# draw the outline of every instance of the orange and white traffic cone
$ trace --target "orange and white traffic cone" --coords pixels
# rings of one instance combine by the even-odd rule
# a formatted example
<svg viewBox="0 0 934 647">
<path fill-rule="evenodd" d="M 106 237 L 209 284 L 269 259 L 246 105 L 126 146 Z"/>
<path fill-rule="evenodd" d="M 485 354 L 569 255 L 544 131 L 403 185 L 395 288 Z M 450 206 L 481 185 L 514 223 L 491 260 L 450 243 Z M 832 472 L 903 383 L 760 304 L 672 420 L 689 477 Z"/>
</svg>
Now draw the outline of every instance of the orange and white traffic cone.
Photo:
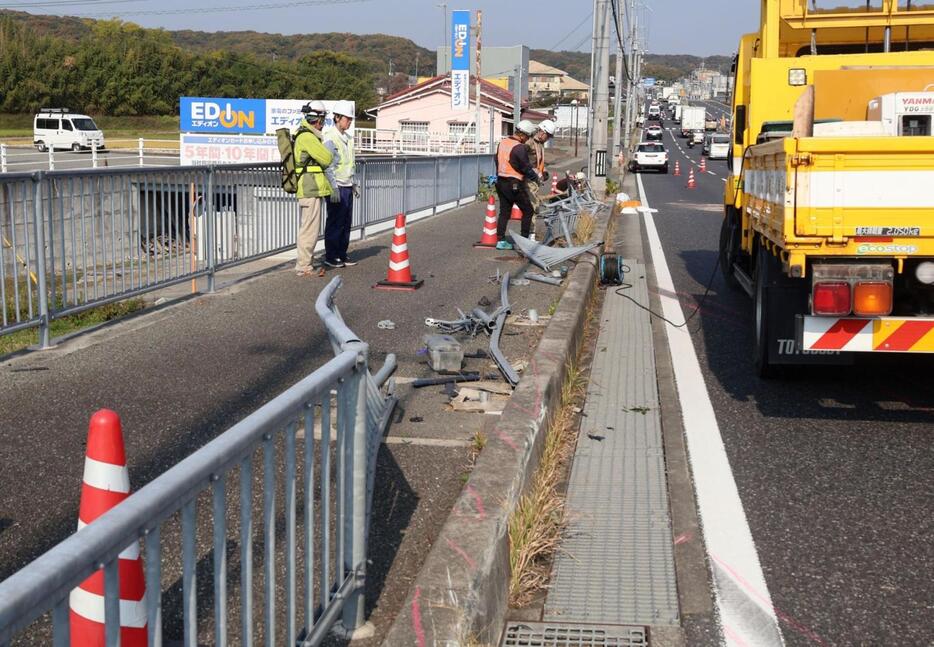
<svg viewBox="0 0 934 647">
<path fill-rule="evenodd" d="M 495 198 L 491 195 L 486 209 L 486 213 L 483 227 L 481 240 L 474 244 L 474 248 L 495 248 L 497 241 L 497 218 L 495 206 Z"/>
<path fill-rule="evenodd" d="M 687 186 L 688 189 L 696 189 L 696 183 L 693 166 L 689 171 L 689 174 Z"/>
<path fill-rule="evenodd" d="M 706 167 L 706 158 L 702 156 L 700 162 L 700 164 L 699 168 L 700 172 L 706 172 L 707 168 Z"/>
<path fill-rule="evenodd" d="M 674 176 L 680 176 L 681 174 L 680 165 L 678 160 L 676 160 L 674 170 Z"/>
<path fill-rule="evenodd" d="M 397 214 L 391 248 L 388 273 L 386 280 L 379 282 L 373 287 L 379 289 L 403 291 L 414 291 L 422 286 L 424 280 L 417 280 L 411 272 L 407 243 L 407 239 L 405 227 L 405 214 Z"/>
<path fill-rule="evenodd" d="M 130 496 L 130 487 L 120 417 L 114 412 L 104 408 L 93 414 L 90 421 L 79 513 L 78 531 Z M 147 618 L 145 598 L 146 591 L 143 568 L 138 541 L 119 553 L 120 644 L 125 647 L 147 647 Z M 69 599 L 71 646 L 80 647 L 105 645 L 105 623 L 104 572 L 100 569 L 71 591 Z"/>
<path fill-rule="evenodd" d="M 552 176 L 551 189 L 551 195 L 554 195 L 558 193 L 557 187 L 558 179 L 556 174 Z"/>
<path fill-rule="evenodd" d="M 517 221 L 522 221 L 522 213 L 520 209 L 517 204 L 513 204 L 510 216 L 510 220 Z"/>
</svg>

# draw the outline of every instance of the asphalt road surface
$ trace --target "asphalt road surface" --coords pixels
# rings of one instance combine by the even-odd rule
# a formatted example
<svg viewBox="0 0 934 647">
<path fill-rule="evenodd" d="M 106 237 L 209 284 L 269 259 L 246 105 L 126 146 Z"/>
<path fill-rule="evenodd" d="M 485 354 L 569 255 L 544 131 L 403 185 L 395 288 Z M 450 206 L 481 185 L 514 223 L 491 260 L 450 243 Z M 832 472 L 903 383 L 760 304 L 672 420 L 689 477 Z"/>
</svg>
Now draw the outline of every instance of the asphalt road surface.
<svg viewBox="0 0 934 647">
<path fill-rule="evenodd" d="M 10 146 L 7 149 L 7 172 L 12 173 L 32 172 L 49 169 L 49 153 L 38 151 L 32 147 Z M 92 168 L 92 153 L 88 151 L 75 152 L 68 150 L 56 150 L 53 154 L 55 170 L 75 170 Z M 109 149 L 98 153 L 98 168 L 140 166 L 138 151 L 126 149 L 113 150 Z M 178 153 L 166 153 L 144 150 L 143 163 L 147 166 L 177 166 L 179 162 Z"/>
<path fill-rule="evenodd" d="M 930 356 L 864 357 L 853 367 L 809 367 L 771 381 L 757 378 L 752 367 L 753 305 L 746 294 L 727 287 L 715 267 L 727 162 L 709 160 L 706 173 L 698 172 L 699 147 L 689 151 L 681 138 L 666 130 L 664 141 L 670 152 L 672 172 L 678 159 L 682 176 L 643 173 L 642 179 L 672 275 L 678 297 L 687 316 L 701 305 L 689 328 L 773 604 L 787 645 L 934 645 L 934 594 L 930 580 L 934 569 L 934 498 L 932 494 L 934 414 Z M 694 167 L 698 188 L 686 189 L 688 169 Z"/>
</svg>

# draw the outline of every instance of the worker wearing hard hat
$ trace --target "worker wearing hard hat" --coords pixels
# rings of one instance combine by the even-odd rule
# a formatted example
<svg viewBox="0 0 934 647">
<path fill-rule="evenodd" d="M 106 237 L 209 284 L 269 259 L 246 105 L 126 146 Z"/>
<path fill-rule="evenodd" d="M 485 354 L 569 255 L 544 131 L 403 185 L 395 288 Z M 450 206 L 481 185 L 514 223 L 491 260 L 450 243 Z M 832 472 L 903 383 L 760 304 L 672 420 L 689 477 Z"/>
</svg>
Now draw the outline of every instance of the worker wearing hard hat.
<svg viewBox="0 0 934 647">
<path fill-rule="evenodd" d="M 520 231 L 522 236 L 529 237 L 531 232 L 533 209 L 529 192 L 526 185 L 527 181 L 540 182 L 541 178 L 529 160 L 528 149 L 525 145 L 536 130 L 535 125 L 525 119 L 518 123 L 514 134 L 500 141 L 497 150 L 497 175 L 496 188 L 500 203 L 500 207 L 497 228 L 497 249 L 504 250 L 513 249 L 513 245 L 506 240 L 506 231 L 511 215 L 513 205 L 517 205 L 522 214 Z"/>
<path fill-rule="evenodd" d="M 555 123 L 550 120 L 545 120 L 538 125 L 533 135 L 526 144 L 529 151 L 529 159 L 539 176 L 541 182 L 545 182 L 550 176 L 545 169 L 545 143 L 555 134 Z M 528 182 L 527 186 L 534 211 L 536 213 L 543 202 L 539 196 L 539 182 Z"/>
<path fill-rule="evenodd" d="M 347 133 L 354 117 L 354 107 L 350 101 L 336 101 L 333 107 L 334 126 L 326 130 L 324 144 L 332 155 L 332 162 L 326 171 L 332 190 L 327 207 L 327 217 L 325 227 L 325 265 L 332 268 L 341 268 L 357 264 L 348 258 L 348 249 L 352 225 L 353 203 L 357 190 L 354 182 L 355 162 L 353 137 Z"/>
<path fill-rule="evenodd" d="M 332 153 L 323 145 L 321 129 L 325 121 L 326 109 L 322 101 L 313 101 L 302 107 L 303 118 L 294 139 L 295 171 L 298 181 L 296 196 L 299 200 L 300 220 L 297 236 L 297 247 L 296 273 L 300 276 L 309 276 L 313 274 L 313 256 L 320 229 L 321 206 L 322 198 L 330 196 L 331 188 L 323 170 L 332 163 Z"/>
</svg>

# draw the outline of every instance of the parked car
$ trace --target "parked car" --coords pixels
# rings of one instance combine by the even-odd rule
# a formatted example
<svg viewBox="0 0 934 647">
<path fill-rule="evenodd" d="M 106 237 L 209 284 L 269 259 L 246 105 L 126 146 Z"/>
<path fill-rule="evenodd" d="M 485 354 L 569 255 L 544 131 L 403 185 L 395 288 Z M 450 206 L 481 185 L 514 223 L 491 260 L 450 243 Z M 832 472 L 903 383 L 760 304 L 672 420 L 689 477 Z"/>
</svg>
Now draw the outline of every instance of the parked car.
<svg viewBox="0 0 934 647">
<path fill-rule="evenodd" d="M 86 115 L 72 113 L 66 108 L 43 108 L 34 117 L 34 145 L 41 153 L 51 149 L 70 149 L 76 151 L 84 150 L 95 147 L 99 150 L 104 150 L 104 137 L 102 132 L 95 123 L 92 118 Z"/>
<path fill-rule="evenodd" d="M 688 134 L 688 147 L 693 148 L 695 144 L 703 144 L 705 137 L 705 132 L 702 130 L 695 130 Z"/>
<path fill-rule="evenodd" d="M 661 125 L 653 125 L 648 126 L 645 132 L 645 139 L 649 141 L 655 140 L 656 141 L 663 139 L 663 130 Z"/>
<path fill-rule="evenodd" d="M 655 169 L 662 173 L 667 174 L 669 170 L 669 159 L 667 151 L 664 145 L 659 142 L 644 142 L 639 144 L 628 166 L 631 172 L 638 172 L 644 169 Z"/>
</svg>

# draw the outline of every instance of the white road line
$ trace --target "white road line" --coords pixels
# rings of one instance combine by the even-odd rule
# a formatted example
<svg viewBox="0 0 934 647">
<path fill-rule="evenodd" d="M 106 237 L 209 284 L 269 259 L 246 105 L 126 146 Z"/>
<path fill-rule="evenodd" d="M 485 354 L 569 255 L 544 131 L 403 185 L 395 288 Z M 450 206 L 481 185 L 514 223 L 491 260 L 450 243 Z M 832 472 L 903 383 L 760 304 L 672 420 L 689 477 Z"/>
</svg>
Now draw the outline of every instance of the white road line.
<svg viewBox="0 0 934 647">
<path fill-rule="evenodd" d="M 715 173 L 711 171 L 707 171 L 708 174 L 715 175 Z"/>
<path fill-rule="evenodd" d="M 665 330 L 674 371 L 700 516 L 710 564 L 725 645 L 776 647 L 784 643 L 743 507 L 725 450 L 715 414 L 688 329 L 666 325 Z M 662 245 L 649 207 L 641 176 L 636 177 L 644 210 L 643 215 L 664 316 L 675 322 L 684 321 L 684 313 L 675 295 L 675 290 Z"/>
<path fill-rule="evenodd" d="M 727 179 L 725 178 L 721 178 L 722 182 L 726 183 L 727 181 Z"/>
</svg>

